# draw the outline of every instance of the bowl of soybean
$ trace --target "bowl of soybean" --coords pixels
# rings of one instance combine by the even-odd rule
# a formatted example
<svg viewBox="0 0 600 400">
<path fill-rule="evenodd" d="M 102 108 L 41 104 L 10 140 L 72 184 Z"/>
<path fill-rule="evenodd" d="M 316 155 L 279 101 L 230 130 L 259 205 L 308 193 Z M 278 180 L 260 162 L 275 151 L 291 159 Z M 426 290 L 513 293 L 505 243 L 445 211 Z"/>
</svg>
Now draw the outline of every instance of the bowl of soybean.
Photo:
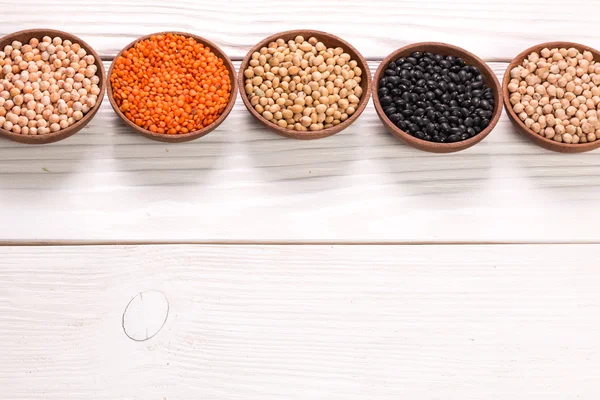
<svg viewBox="0 0 600 400">
<path fill-rule="evenodd" d="M 374 103 L 378 116 L 389 132 L 409 145 L 420 150 L 436 153 L 451 153 L 467 149 L 482 141 L 493 130 L 502 113 L 502 93 L 500 84 L 496 76 L 486 63 L 478 57 L 464 49 L 444 43 L 426 42 L 409 45 L 397 50 L 384 59 L 375 74 L 375 86 Z"/>
<path fill-rule="evenodd" d="M 371 74 L 366 60 L 351 44 L 332 34 L 313 30 L 295 30 L 278 33 L 266 38 L 255 45 L 248 53 L 241 65 L 238 76 L 238 83 L 242 99 L 247 109 L 258 121 L 278 134 L 290 138 L 305 140 L 325 138 L 340 132 L 355 122 L 366 107 L 370 97 L 372 83 Z"/>
</svg>

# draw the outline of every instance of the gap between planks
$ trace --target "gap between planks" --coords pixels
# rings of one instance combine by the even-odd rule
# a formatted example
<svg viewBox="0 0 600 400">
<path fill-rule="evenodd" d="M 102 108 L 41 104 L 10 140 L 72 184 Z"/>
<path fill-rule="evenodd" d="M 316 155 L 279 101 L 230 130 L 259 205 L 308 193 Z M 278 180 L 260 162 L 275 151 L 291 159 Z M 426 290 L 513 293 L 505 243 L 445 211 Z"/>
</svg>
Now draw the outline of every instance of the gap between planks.
<svg viewBox="0 0 600 400">
<path fill-rule="evenodd" d="M 492 60 L 482 59 L 486 64 L 493 63 L 511 63 L 513 59 L 496 59 Z M 379 57 L 365 57 L 366 62 L 381 62 L 385 58 Z M 113 56 L 100 56 L 100 59 L 104 62 L 111 62 L 116 58 Z M 235 62 L 239 62 L 243 61 L 244 57 L 234 56 L 233 57 L 229 57 L 231 61 Z M 376 71 L 372 71 L 373 76 Z"/>
<path fill-rule="evenodd" d="M 395 241 L 389 242 L 367 241 L 304 241 L 300 242 L 290 241 L 172 241 L 67 241 L 58 240 L 60 241 L 0 241 L 0 247 L 60 247 L 69 246 L 80 247 L 103 246 L 170 246 L 174 245 L 239 246 L 492 246 L 515 245 L 521 246 L 534 245 L 600 245 L 600 241 L 530 241 L 490 241 L 486 242 L 452 241 L 417 241 L 413 242 L 409 241 Z"/>
</svg>

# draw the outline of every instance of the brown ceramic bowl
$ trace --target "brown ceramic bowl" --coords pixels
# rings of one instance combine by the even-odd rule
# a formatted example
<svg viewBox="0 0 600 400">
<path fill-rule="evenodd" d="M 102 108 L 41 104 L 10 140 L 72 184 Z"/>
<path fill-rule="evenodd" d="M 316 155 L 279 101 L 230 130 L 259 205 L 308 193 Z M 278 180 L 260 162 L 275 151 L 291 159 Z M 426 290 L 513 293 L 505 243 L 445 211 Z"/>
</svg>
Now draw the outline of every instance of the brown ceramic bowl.
<svg viewBox="0 0 600 400">
<path fill-rule="evenodd" d="M 497 77 L 485 62 L 473 54 L 461 48 L 444 43 L 424 42 L 409 45 L 397 50 L 383 60 L 375 75 L 374 103 L 378 116 L 391 134 L 404 141 L 409 145 L 420 150 L 436 153 L 451 153 L 467 149 L 482 141 L 495 127 L 502 113 L 502 103 L 501 88 Z M 383 77 L 388 64 L 395 59 L 408 56 L 416 51 L 421 52 L 429 52 L 447 56 L 450 55 L 463 58 L 467 64 L 477 67 L 483 76 L 485 84 L 494 90 L 494 98 L 495 104 L 492 117 L 488 127 L 473 137 L 460 142 L 450 143 L 440 143 L 427 141 L 417 138 L 402 130 L 390 121 L 383 110 L 377 93 L 379 80 Z"/>
<path fill-rule="evenodd" d="M 16 40 L 24 44 L 29 42 L 32 38 L 36 38 L 40 40 L 45 36 L 55 37 L 57 36 L 65 40 L 69 40 L 78 44 L 86 50 L 87 54 L 94 56 L 96 65 L 98 70 L 100 93 L 97 101 L 95 105 L 83 118 L 67 128 L 54 132 L 42 135 L 27 135 L 17 134 L 0 128 L 0 136 L 4 137 L 17 142 L 28 144 L 44 144 L 56 142 L 72 136 L 83 128 L 92 120 L 99 109 L 103 99 L 106 87 L 106 73 L 100 57 L 91 46 L 79 38 L 69 33 L 56 30 L 46 29 L 31 29 L 13 33 L 0 39 L 0 49 Z"/>
<path fill-rule="evenodd" d="M 191 141 L 206 135 L 217 128 L 227 117 L 233 108 L 236 100 L 238 90 L 235 69 L 233 64 L 229 57 L 217 46 L 213 43 L 199 36 L 193 34 L 181 32 L 170 31 L 168 32 L 159 32 L 144 36 L 132 42 L 122 49 L 115 58 L 115 60 L 121 56 L 124 52 L 132 47 L 139 42 L 148 39 L 152 36 L 159 35 L 174 34 L 193 38 L 198 42 L 209 48 L 216 55 L 223 60 L 230 76 L 231 86 L 231 92 L 228 104 L 218 119 L 210 125 L 198 130 L 184 134 L 168 134 L 154 133 L 138 126 L 127 118 L 119 108 L 115 100 L 110 79 L 115 63 L 112 63 L 108 73 L 108 98 L 114 110 L 124 123 L 137 132 L 144 136 L 157 141 L 172 143 L 177 143 Z"/>
<path fill-rule="evenodd" d="M 238 76 L 238 82 L 241 96 L 246 107 L 250 113 L 264 125 L 282 136 L 297 139 L 305 140 L 318 139 L 328 137 L 338 133 L 346 128 L 356 121 L 367 105 L 371 94 L 372 82 L 371 75 L 368 65 L 364 57 L 350 44 L 337 36 L 324 32 L 312 30 L 293 30 L 275 34 L 261 41 L 252 48 L 244 59 L 241 65 Z M 355 60 L 363 72 L 360 85 L 363 90 L 363 94 L 355 113 L 339 125 L 318 131 L 298 131 L 280 127 L 268 121 L 259 114 L 250 103 L 249 99 L 244 89 L 245 85 L 244 71 L 249 65 L 253 53 L 257 51 L 280 38 L 286 41 L 292 40 L 298 36 L 302 36 L 306 39 L 312 37 L 316 38 L 328 47 L 341 47 Z"/>
<path fill-rule="evenodd" d="M 504 76 L 502 88 L 503 90 L 503 97 L 506 110 L 511 120 L 521 134 L 533 141 L 536 144 L 548 150 L 564 153 L 580 153 L 590 151 L 600 147 L 600 140 L 593 142 L 573 144 L 560 143 L 535 133 L 534 131 L 526 127 L 514 111 L 510 102 L 510 94 L 508 88 L 510 81 L 510 71 L 521 64 L 526 57 L 533 52 L 539 52 L 545 48 L 568 48 L 572 47 L 582 51 L 587 50 L 593 53 L 595 61 L 600 62 L 600 51 L 581 44 L 568 42 L 549 42 L 534 46 L 524 51 L 515 58 L 509 65 Z"/>
</svg>

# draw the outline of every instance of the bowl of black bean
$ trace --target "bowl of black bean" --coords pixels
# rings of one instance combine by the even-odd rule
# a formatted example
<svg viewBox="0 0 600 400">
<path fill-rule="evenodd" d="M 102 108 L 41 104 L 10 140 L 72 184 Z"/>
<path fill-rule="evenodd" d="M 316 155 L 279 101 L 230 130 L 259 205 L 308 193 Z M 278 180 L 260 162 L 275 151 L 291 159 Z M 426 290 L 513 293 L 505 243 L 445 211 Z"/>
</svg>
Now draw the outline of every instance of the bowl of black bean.
<svg viewBox="0 0 600 400">
<path fill-rule="evenodd" d="M 486 63 L 473 54 L 461 48 L 442 43 L 425 42 L 413 44 L 399 49 L 383 60 L 375 75 L 376 92 L 373 97 L 377 114 L 390 133 L 417 149 L 437 153 L 448 153 L 460 151 L 473 146 L 481 141 L 493 130 L 502 113 L 502 92 L 500 84 L 496 76 Z"/>
</svg>

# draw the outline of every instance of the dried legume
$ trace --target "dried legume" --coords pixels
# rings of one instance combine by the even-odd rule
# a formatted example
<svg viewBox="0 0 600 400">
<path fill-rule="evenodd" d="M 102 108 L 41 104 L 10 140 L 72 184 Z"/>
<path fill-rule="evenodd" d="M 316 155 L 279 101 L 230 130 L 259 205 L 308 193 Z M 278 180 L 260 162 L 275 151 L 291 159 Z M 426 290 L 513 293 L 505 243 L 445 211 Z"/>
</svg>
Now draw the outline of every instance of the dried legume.
<svg viewBox="0 0 600 400">
<path fill-rule="evenodd" d="M 575 144 L 593 142 L 600 139 L 600 62 L 594 61 L 592 52 L 571 48 L 551 49 L 545 48 L 539 53 L 533 52 L 518 66 L 509 71 L 511 79 L 508 86 L 511 106 L 520 119 L 534 132 L 548 139 L 569 144 Z"/>
<path fill-rule="evenodd" d="M 300 131 L 318 131 L 338 125 L 355 113 L 358 108 L 363 91 L 360 85 L 363 72 L 356 61 L 341 47 L 329 48 L 313 36 L 307 40 L 299 36 L 287 42 L 280 38 L 252 54 L 249 65 L 244 72 L 246 93 L 252 106 L 263 118 L 280 127 Z"/>
<path fill-rule="evenodd" d="M 110 78 L 115 100 L 119 108 L 127 118 L 138 126 L 155 133 L 168 134 L 184 134 L 201 129 L 215 122 L 227 107 L 231 94 L 231 81 L 224 60 L 215 55 L 211 50 L 191 37 L 173 34 L 152 36 L 137 43 L 115 60 L 115 65 Z"/>
<path fill-rule="evenodd" d="M 467 65 L 462 58 L 429 53 L 416 52 L 407 57 L 401 57 L 389 63 L 385 72 L 385 76 L 380 80 L 377 95 L 387 117 L 400 129 L 419 139 L 435 142 L 459 142 L 475 136 L 488 126 L 492 117 L 495 104 L 493 90 L 487 86 L 478 68 Z"/>
<path fill-rule="evenodd" d="M 94 57 L 88 54 L 79 44 L 57 37 L 46 36 L 41 39 L 35 38 L 24 44 L 16 40 L 0 51 L 0 127 L 14 133 L 25 135 L 42 135 L 62 130 L 76 123 L 95 106 L 101 93 L 99 86 L 100 79 Z"/>
</svg>

